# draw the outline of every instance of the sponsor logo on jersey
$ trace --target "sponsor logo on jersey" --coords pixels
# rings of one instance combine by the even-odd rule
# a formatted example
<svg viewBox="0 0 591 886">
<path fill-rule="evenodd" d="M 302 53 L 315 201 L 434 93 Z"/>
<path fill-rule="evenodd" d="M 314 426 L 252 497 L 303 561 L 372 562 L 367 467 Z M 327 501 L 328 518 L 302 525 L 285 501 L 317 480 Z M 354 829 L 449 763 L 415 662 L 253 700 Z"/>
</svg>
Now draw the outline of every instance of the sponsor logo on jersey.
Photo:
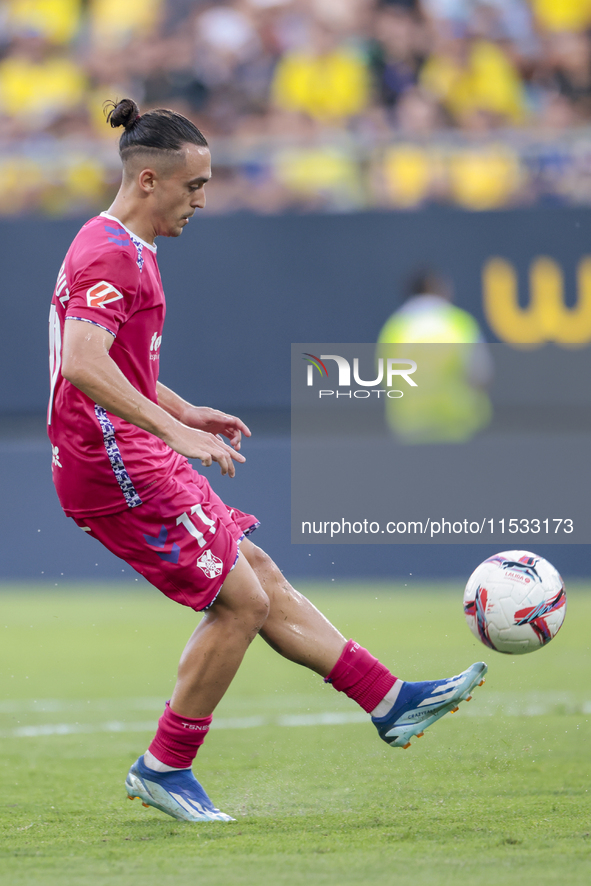
<svg viewBox="0 0 591 886">
<path fill-rule="evenodd" d="M 89 307 L 103 307 L 107 304 L 123 298 L 123 295 L 111 284 L 105 281 L 101 281 L 100 283 L 96 284 L 87 291 L 87 303 Z"/>
<path fill-rule="evenodd" d="M 205 574 L 208 578 L 212 579 L 221 575 L 223 568 L 223 564 L 221 559 L 214 555 L 209 550 L 205 552 L 197 559 L 196 564 Z"/>
<path fill-rule="evenodd" d="M 162 336 L 155 332 L 150 341 L 150 351 L 155 351 L 155 354 L 150 354 L 150 360 L 157 360 L 159 356 L 158 352 L 162 343 Z"/>
<path fill-rule="evenodd" d="M 159 332 L 154 332 L 150 342 L 150 360 L 155 360 L 159 359 L 159 349 L 161 345 L 162 340 L 162 336 L 157 333 Z"/>
</svg>

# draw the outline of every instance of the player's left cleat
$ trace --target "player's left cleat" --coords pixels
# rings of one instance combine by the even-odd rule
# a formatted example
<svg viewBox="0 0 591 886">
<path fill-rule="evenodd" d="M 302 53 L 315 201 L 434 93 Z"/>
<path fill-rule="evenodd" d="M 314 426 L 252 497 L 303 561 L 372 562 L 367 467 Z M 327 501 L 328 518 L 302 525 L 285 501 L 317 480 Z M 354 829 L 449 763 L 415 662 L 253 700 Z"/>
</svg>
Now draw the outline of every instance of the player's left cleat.
<svg viewBox="0 0 591 886">
<path fill-rule="evenodd" d="M 449 712 L 456 712 L 460 702 L 470 700 L 475 686 L 483 684 L 487 668 L 486 664 L 480 662 L 474 664 L 461 674 L 444 680 L 421 682 L 405 682 L 392 709 L 382 718 L 371 718 L 381 738 L 393 747 L 409 748 L 412 736 L 422 737 L 425 729 Z"/>
<path fill-rule="evenodd" d="M 231 817 L 216 808 L 190 769 L 161 773 L 146 767 L 143 755 L 130 768 L 125 784 L 129 799 L 141 798 L 144 806 L 152 806 L 178 820 L 194 822 L 201 821 L 235 821 Z"/>
</svg>

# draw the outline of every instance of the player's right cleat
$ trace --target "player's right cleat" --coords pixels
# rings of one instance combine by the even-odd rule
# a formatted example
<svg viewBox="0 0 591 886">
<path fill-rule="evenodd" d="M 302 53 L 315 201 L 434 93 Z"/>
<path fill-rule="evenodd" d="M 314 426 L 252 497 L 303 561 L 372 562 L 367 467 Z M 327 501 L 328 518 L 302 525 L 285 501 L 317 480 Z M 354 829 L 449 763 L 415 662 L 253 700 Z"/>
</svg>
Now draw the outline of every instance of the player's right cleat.
<svg viewBox="0 0 591 886">
<path fill-rule="evenodd" d="M 421 682 L 405 682 L 392 709 L 382 718 L 371 718 L 381 738 L 393 747 L 409 748 L 412 736 L 422 737 L 425 729 L 449 712 L 456 712 L 461 701 L 469 700 L 475 687 L 483 684 L 487 668 L 486 664 L 480 662 L 474 664 L 461 674 L 444 680 Z"/>
<path fill-rule="evenodd" d="M 235 821 L 231 817 L 216 808 L 190 769 L 179 770 L 161 773 L 146 767 L 143 755 L 130 768 L 125 784 L 129 799 L 140 797 L 144 806 L 152 806 L 178 820 L 194 822 L 201 821 Z"/>
</svg>

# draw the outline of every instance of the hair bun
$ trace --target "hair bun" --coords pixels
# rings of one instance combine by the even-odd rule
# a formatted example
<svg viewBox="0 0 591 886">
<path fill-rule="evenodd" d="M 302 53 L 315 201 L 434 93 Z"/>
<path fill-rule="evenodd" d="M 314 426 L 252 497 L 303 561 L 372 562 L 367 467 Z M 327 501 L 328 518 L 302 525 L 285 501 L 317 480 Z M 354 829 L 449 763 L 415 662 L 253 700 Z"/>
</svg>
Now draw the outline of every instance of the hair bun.
<svg viewBox="0 0 591 886">
<path fill-rule="evenodd" d="M 112 101 L 105 102 L 105 108 L 111 107 L 107 114 L 107 121 L 114 128 L 122 126 L 127 130 L 133 126 L 140 116 L 138 105 L 132 99 L 126 98 L 116 103 Z"/>
</svg>

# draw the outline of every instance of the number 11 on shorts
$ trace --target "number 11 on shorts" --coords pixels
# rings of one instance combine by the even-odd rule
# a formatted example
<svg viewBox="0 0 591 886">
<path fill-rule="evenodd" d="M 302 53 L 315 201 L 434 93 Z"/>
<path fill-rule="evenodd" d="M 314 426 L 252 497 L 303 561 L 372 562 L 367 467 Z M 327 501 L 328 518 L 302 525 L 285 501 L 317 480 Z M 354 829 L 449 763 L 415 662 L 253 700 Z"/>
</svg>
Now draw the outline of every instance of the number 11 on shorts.
<svg viewBox="0 0 591 886">
<path fill-rule="evenodd" d="M 198 529 L 190 519 L 188 514 L 185 512 L 175 519 L 177 525 L 182 524 L 187 530 L 197 541 L 200 547 L 204 547 L 206 543 L 203 533 Z M 206 516 L 200 503 L 191 507 L 190 511 L 191 515 L 197 514 L 200 519 L 205 525 L 209 527 L 208 532 L 215 535 L 215 521 Z"/>
</svg>

